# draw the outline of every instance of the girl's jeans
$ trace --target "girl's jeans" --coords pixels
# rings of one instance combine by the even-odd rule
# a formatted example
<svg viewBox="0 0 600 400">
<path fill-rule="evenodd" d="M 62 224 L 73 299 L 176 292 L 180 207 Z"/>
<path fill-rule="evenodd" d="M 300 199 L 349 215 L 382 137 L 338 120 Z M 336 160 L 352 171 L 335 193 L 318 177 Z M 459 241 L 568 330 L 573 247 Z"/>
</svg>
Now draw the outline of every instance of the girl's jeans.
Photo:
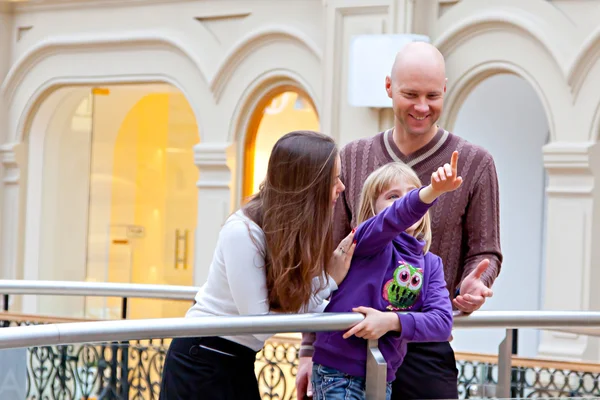
<svg viewBox="0 0 600 400">
<path fill-rule="evenodd" d="M 314 363 L 313 366 L 312 380 L 313 394 L 313 400 L 366 400 L 365 382 L 365 378 L 348 375 L 335 369 Z M 390 400 L 391 396 L 391 382 L 388 382 L 386 389 L 386 400 Z"/>
</svg>

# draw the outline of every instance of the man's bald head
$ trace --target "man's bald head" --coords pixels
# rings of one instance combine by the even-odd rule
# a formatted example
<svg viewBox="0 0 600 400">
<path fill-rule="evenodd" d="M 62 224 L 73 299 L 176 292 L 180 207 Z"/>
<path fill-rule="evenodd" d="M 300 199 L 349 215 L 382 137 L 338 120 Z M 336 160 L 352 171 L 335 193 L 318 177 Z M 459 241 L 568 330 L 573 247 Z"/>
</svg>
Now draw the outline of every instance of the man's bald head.
<svg viewBox="0 0 600 400">
<path fill-rule="evenodd" d="M 442 112 L 446 88 L 445 63 L 442 54 L 431 44 L 423 42 L 413 42 L 404 46 L 397 55 L 390 76 L 386 77 L 385 86 L 387 94 L 392 100 L 392 105 L 396 121 L 394 134 L 399 137 L 405 133 L 411 136 L 421 136 L 428 140 L 437 132 L 436 123 Z"/>
<path fill-rule="evenodd" d="M 445 61 L 443 56 L 435 46 L 425 42 L 412 42 L 405 45 L 397 54 L 392 68 L 390 77 L 392 81 L 408 79 L 416 73 L 428 75 L 431 79 L 445 82 Z"/>
</svg>

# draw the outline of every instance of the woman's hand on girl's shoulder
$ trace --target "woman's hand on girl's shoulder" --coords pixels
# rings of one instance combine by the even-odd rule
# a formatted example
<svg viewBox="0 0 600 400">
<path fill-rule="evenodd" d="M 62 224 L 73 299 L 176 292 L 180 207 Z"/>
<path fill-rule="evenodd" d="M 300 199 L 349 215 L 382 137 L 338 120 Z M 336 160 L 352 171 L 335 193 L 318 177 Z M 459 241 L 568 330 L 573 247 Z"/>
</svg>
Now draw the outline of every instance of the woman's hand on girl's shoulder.
<svg viewBox="0 0 600 400">
<path fill-rule="evenodd" d="M 353 229 L 350 234 L 343 239 L 334 251 L 330 261 L 329 270 L 329 274 L 334 280 L 338 286 L 339 286 L 346 276 L 349 269 L 356 244 L 354 237 L 355 230 Z"/>
</svg>

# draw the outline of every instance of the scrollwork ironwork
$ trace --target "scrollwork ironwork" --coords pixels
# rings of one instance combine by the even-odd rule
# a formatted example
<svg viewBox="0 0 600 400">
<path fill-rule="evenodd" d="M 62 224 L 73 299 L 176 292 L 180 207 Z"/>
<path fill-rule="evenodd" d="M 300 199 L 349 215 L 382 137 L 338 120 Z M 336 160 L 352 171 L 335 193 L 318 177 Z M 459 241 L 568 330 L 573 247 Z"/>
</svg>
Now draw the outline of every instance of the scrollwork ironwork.
<svg viewBox="0 0 600 400">
<path fill-rule="evenodd" d="M 163 365 L 170 339 L 153 339 L 149 340 L 114 343 L 33 347 L 28 349 L 27 366 L 28 371 L 27 390 L 27 399 L 52 399 L 60 400 L 83 399 L 158 400 Z M 578 371 L 547 367 L 541 362 L 539 367 L 513 367 L 512 381 L 513 397 L 523 398 L 600 397 L 600 372 Z M 299 340 L 275 337 L 257 354 L 256 373 L 262 400 L 296 400 L 295 381 L 298 365 Z M 497 383 L 497 365 L 493 363 L 467 360 L 457 360 L 459 398 L 470 398 L 470 387 L 476 385 L 493 385 Z M 19 326 L 35 324 L 31 321 L 10 321 L 9 326 Z"/>
</svg>

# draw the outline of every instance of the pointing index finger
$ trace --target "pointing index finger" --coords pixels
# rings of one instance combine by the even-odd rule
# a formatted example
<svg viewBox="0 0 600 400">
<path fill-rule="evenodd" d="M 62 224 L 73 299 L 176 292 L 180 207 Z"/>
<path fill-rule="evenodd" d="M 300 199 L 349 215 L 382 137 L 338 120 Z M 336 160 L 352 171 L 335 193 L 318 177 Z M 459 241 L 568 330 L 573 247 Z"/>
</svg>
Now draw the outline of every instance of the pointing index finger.
<svg viewBox="0 0 600 400">
<path fill-rule="evenodd" d="M 458 153 L 459 152 L 455 151 L 452 153 L 451 160 L 451 167 L 454 174 L 456 177 L 457 167 L 458 157 Z"/>
</svg>

